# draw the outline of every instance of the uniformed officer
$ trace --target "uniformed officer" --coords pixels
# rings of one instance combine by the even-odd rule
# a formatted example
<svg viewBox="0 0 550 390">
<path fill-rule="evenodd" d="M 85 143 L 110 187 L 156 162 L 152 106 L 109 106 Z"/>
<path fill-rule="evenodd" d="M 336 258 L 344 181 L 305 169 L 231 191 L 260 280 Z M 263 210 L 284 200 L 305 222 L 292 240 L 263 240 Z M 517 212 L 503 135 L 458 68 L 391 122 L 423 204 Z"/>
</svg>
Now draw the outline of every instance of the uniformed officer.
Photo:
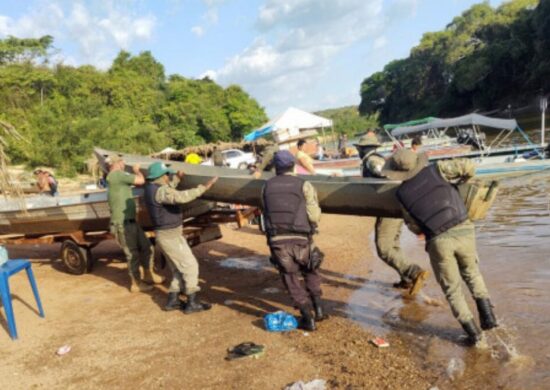
<svg viewBox="0 0 550 390">
<path fill-rule="evenodd" d="M 170 175 L 176 173 L 161 162 L 155 162 L 149 167 L 145 192 L 145 202 L 154 227 L 157 246 L 163 253 L 172 272 L 172 279 L 169 289 L 168 301 L 165 307 L 166 311 L 181 309 L 187 314 L 210 309 L 212 305 L 205 303 L 201 303 L 196 295 L 200 289 L 198 282 L 199 267 L 198 263 L 182 233 L 183 216 L 180 205 L 190 202 L 201 196 L 205 192 L 216 182 L 217 177 L 213 178 L 205 185 L 200 185 L 196 188 L 184 191 L 177 191 L 178 180 L 170 181 Z M 178 295 L 183 292 L 187 295 L 187 301 L 184 306 L 180 300 Z M 184 172 L 178 172 L 177 176 L 180 180 L 184 177 Z"/>
<path fill-rule="evenodd" d="M 276 152 L 279 151 L 279 146 L 276 144 L 266 147 L 263 152 L 262 155 L 261 163 L 256 167 L 252 173 L 255 178 L 258 179 L 264 171 L 272 171 L 274 168 L 273 163 L 273 159 Z"/>
<path fill-rule="evenodd" d="M 124 171 L 125 165 L 123 159 L 117 155 L 112 155 L 107 160 L 110 170 L 106 178 L 108 185 L 108 201 L 111 213 L 110 231 L 123 250 L 127 260 L 130 282 L 130 292 L 149 291 L 153 288 L 149 284 L 158 284 L 163 282 L 164 278 L 156 274 L 153 269 L 153 254 L 150 243 L 141 227 L 136 220 L 136 206 L 132 191 L 132 186 L 139 186 L 144 184 L 145 180 L 137 164 L 133 169 L 134 175 Z M 143 268 L 143 281 L 140 277 L 140 264 Z"/>
<path fill-rule="evenodd" d="M 212 159 L 214 166 L 225 166 L 226 164 L 225 158 L 224 157 L 221 151 L 215 146 L 214 147 L 212 154 Z"/>
<path fill-rule="evenodd" d="M 403 181 L 397 192 L 397 196 L 404 209 L 404 215 L 407 226 L 415 233 L 426 236 L 426 249 L 429 255 L 434 273 L 449 303 L 453 313 L 467 334 L 470 342 L 476 344 L 481 338 L 481 333 L 467 304 L 463 294 L 461 285 L 464 280 L 476 302 L 482 330 L 487 330 L 498 326 L 492 309 L 489 294 L 479 268 L 476 246 L 474 224 L 469 220 L 465 205 L 457 190 L 451 183 L 455 184 L 469 180 L 476 173 L 472 160 L 462 159 L 438 162 L 427 166 L 427 157 L 402 149 L 395 153 L 387 163 L 382 173 L 390 178 Z"/>
<path fill-rule="evenodd" d="M 400 236 L 403 223 L 403 219 L 377 217 L 375 225 L 375 244 L 378 255 L 384 262 L 397 271 L 400 276 L 400 281 L 392 285 L 397 288 L 409 289 L 409 294 L 414 295 L 420 290 L 425 280 L 428 276 L 428 272 L 424 270 L 419 266 L 415 264 L 410 264 L 405 258 L 400 245 Z M 363 177 L 383 178 L 382 169 L 387 160 L 376 151 L 380 144 L 374 132 L 370 132 L 360 138 L 358 143 L 354 144 L 358 151 L 361 161 L 361 172 Z"/>
<path fill-rule="evenodd" d="M 271 253 L 271 261 L 279 270 L 283 283 L 301 314 L 300 326 L 304 329 L 312 331 L 316 329 L 315 321 L 320 321 L 326 318 L 321 299 L 321 293 L 320 276 L 317 271 L 320 264 L 319 260 L 320 250 L 313 245 L 311 238 L 320 219 L 321 213 L 317 198 L 317 194 L 312 184 L 294 175 L 295 157 L 288 151 L 284 150 L 275 153 L 273 161 L 275 166 L 276 176 L 268 180 L 264 185 L 262 195 L 266 234 Z M 301 284 L 300 275 L 305 280 L 305 287 Z M 315 318 L 311 314 L 312 304 L 315 314 Z"/>
</svg>

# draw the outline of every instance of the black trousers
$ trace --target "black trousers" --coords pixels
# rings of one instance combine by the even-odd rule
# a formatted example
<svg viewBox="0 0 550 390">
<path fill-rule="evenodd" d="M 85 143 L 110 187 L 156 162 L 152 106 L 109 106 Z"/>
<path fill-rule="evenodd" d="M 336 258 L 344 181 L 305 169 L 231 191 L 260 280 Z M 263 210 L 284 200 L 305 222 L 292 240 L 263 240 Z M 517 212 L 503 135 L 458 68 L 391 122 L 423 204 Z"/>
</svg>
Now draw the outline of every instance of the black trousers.
<svg viewBox="0 0 550 390">
<path fill-rule="evenodd" d="M 300 306 L 306 306 L 311 304 L 311 297 L 320 297 L 322 293 L 321 288 L 321 278 L 317 271 L 308 269 L 309 255 L 309 241 L 305 240 L 286 240 L 282 241 L 271 241 L 270 248 L 273 262 L 279 271 L 283 282 L 295 305 Z"/>
</svg>

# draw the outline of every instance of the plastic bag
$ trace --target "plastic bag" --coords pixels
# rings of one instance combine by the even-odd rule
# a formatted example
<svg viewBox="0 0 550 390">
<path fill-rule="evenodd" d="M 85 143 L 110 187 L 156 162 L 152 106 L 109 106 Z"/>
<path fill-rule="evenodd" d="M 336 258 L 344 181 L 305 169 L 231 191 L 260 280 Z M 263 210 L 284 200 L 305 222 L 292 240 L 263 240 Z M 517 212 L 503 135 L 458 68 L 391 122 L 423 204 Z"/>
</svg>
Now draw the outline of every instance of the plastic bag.
<svg viewBox="0 0 550 390">
<path fill-rule="evenodd" d="M 4 246 L 0 246 L 0 266 L 1 266 L 8 261 L 8 253 L 5 247 Z"/>
<path fill-rule="evenodd" d="M 298 325 L 296 318 L 292 315 L 283 311 L 278 311 L 273 313 L 270 313 L 264 316 L 264 322 L 266 330 L 273 332 L 277 332 L 288 331 L 296 329 Z"/>
</svg>

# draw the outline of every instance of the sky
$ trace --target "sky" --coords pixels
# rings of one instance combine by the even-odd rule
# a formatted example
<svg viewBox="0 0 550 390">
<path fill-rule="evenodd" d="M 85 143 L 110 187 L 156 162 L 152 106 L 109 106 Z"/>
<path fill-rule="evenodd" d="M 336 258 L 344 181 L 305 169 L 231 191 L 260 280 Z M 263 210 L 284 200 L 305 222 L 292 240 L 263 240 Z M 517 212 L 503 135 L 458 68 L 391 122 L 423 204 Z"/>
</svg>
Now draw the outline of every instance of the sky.
<svg viewBox="0 0 550 390">
<path fill-rule="evenodd" d="M 239 84 L 266 109 L 271 118 L 291 106 L 310 111 L 360 104 L 359 88 L 363 80 L 392 60 L 406 57 L 425 32 L 442 30 L 456 16 L 480 0 L 184 0 L 0 0 L 0 39 L 10 35 L 22 38 L 53 35 L 55 48 L 54 61 L 76 66 L 88 64 L 107 70 L 120 49 L 136 54 L 148 50 L 165 66 L 167 75 L 178 74 L 191 78 L 201 78 L 207 75 L 222 85 Z M 503 0 L 490 0 L 491 5 L 498 6 Z"/>
</svg>

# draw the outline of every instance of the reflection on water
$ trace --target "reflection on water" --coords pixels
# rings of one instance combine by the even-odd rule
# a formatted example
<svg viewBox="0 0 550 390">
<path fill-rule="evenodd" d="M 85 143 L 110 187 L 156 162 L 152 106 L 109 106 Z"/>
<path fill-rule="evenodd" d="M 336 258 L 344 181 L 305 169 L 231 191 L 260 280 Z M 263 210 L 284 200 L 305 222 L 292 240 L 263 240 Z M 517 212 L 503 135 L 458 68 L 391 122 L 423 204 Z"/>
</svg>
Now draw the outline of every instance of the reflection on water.
<svg viewBox="0 0 550 390">
<path fill-rule="evenodd" d="M 486 333 L 489 350 L 466 349 L 460 342 L 463 332 L 453 317 L 440 289 L 432 277 L 420 296 L 413 302 L 405 300 L 390 284 L 398 279 L 395 272 L 380 261 L 374 263 L 372 280 L 351 298 L 349 314 L 359 320 L 368 312 L 369 322 L 364 324 L 376 333 L 397 332 L 407 341 L 425 366 L 441 372 L 441 379 L 433 386 L 468 388 L 489 388 L 530 389 L 546 388 L 550 380 L 550 326 L 550 256 L 550 194 L 550 176 L 536 175 L 502 182 L 500 192 L 488 218 L 477 225 L 477 241 L 481 268 L 490 292 L 502 328 Z M 430 267 L 422 242 L 408 232 L 404 232 L 402 240 L 403 249 L 411 260 L 429 269 Z M 447 373 L 450 363 L 453 367 L 461 361 L 465 363 L 464 372 L 451 380 Z M 472 312 L 477 312 L 465 285 L 464 292 L 470 301 Z M 434 300 L 443 302 L 441 306 L 433 305 Z M 384 314 L 376 317 L 375 312 Z"/>
</svg>

